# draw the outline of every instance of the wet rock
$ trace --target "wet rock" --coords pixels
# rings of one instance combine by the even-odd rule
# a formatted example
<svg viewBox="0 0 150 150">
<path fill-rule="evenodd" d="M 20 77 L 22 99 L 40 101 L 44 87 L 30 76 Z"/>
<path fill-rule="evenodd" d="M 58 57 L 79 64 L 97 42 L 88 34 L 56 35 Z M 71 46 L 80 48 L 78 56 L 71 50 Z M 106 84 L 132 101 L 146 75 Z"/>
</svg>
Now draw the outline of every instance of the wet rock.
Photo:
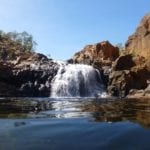
<svg viewBox="0 0 150 150">
<path fill-rule="evenodd" d="M 144 90 L 141 90 L 134 89 L 130 90 L 130 91 L 128 95 L 129 98 L 135 97 L 139 97 L 137 98 L 142 97 L 144 96 Z"/>
<path fill-rule="evenodd" d="M 12 114 L 12 117 L 15 117 L 15 115 L 19 114 L 23 113 L 21 114 L 27 113 L 43 111 L 51 109 L 51 105 L 50 101 L 46 100 L 40 100 L 32 98 L 28 99 L 29 98 L 4 98 L 0 100 L 0 113 L 3 114 L 9 115 L 10 118 Z"/>
<path fill-rule="evenodd" d="M 34 96 L 32 97 L 44 96 L 48 97 L 50 95 L 51 85 L 51 81 L 56 74 L 58 70 L 58 64 L 49 59 L 45 56 L 41 54 L 39 54 L 33 53 L 33 54 L 29 56 L 24 58 L 20 55 L 17 63 L 13 61 L 1 61 L 0 66 L 0 84 L 5 85 L 0 87 L 0 95 L 3 96 L 29 96 L 27 97 Z"/>
<path fill-rule="evenodd" d="M 7 97 L 14 96 L 18 96 L 18 92 L 17 88 L 13 85 L 3 82 L 0 81 L 0 97 Z"/>
<path fill-rule="evenodd" d="M 150 85 L 148 85 L 148 87 L 142 90 L 140 90 L 134 89 L 130 90 L 129 94 L 126 96 L 129 98 L 139 98 L 150 99 Z"/>
<path fill-rule="evenodd" d="M 19 122 L 15 122 L 14 125 L 16 127 L 18 127 L 26 125 L 26 122 L 21 121 Z"/>
</svg>

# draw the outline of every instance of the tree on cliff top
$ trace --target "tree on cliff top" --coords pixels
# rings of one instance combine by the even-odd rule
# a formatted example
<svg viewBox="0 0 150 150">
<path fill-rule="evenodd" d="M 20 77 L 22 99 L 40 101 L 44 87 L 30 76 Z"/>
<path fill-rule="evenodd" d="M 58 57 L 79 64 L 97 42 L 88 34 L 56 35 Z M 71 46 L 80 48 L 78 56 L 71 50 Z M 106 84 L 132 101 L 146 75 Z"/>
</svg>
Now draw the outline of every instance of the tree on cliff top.
<svg viewBox="0 0 150 150">
<path fill-rule="evenodd" d="M 33 40 L 33 36 L 30 34 L 29 34 L 25 31 L 24 31 L 20 33 L 16 32 L 17 31 L 11 32 L 6 33 L 1 30 L 0 33 L 0 37 L 2 38 L 6 38 L 10 39 L 15 42 L 17 42 L 17 43 L 22 45 L 23 47 L 23 49 L 22 50 L 30 52 L 35 50 L 35 46 L 38 44 Z"/>
<path fill-rule="evenodd" d="M 15 31 L 14 32 L 10 32 L 6 33 L 1 30 L 0 31 L 0 58 L 3 59 L 15 59 L 16 54 L 21 53 L 31 53 L 36 50 L 35 49 L 37 44 L 33 39 L 33 36 L 32 35 L 27 33 L 26 31 L 19 33 Z"/>
</svg>

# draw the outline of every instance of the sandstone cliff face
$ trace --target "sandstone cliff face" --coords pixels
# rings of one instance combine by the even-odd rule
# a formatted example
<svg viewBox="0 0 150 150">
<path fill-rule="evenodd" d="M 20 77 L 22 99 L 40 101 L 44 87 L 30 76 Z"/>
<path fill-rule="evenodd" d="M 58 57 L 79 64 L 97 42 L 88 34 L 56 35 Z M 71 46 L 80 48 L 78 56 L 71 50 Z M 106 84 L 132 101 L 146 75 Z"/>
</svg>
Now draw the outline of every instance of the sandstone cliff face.
<svg viewBox="0 0 150 150">
<path fill-rule="evenodd" d="M 111 62 L 115 60 L 116 60 L 116 59 L 119 55 L 119 49 L 116 47 L 115 47 L 112 45 L 107 41 L 105 41 L 92 45 L 87 45 L 87 46 L 83 48 L 84 49 L 74 55 L 72 59 L 73 63 L 81 63 L 95 66 L 95 67 L 99 68 L 104 65 L 109 65 L 107 66 L 111 65 Z"/>
<path fill-rule="evenodd" d="M 144 56 L 146 59 L 150 59 L 150 14 L 147 14 L 141 21 L 134 34 L 129 37 L 128 40 L 125 45 L 125 48 L 128 52 L 133 54 L 136 55 Z"/>
<path fill-rule="evenodd" d="M 108 41 L 102 41 L 102 42 L 91 45 L 89 45 L 85 46 L 82 50 L 76 53 L 72 58 L 73 59 L 68 60 L 69 63 L 73 63 L 84 64 L 90 65 L 99 70 L 101 74 L 103 82 L 107 87 L 108 79 L 108 78 L 112 64 L 112 62 L 116 60 L 119 56 L 119 48 L 114 46 Z"/>
</svg>

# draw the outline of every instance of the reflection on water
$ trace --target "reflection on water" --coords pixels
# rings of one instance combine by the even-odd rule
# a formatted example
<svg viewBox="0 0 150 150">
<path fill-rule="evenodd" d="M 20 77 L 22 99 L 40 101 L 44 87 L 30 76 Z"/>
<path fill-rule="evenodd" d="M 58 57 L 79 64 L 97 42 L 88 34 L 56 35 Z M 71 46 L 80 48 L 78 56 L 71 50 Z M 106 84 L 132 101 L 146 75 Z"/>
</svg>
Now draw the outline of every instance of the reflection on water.
<svg viewBox="0 0 150 150">
<path fill-rule="evenodd" d="M 149 131 L 150 123 L 150 100 L 124 99 L 120 100 L 116 99 L 94 99 L 89 98 L 79 99 L 71 99 L 73 98 L 65 99 L 35 98 L 12 98 L 10 99 L 0 99 L 0 150 L 69 150 L 80 150 L 84 149 L 89 150 L 136 150 L 150 150 L 150 129 Z"/>
<path fill-rule="evenodd" d="M 148 100 L 141 100 L 133 99 L 129 99 L 127 100 L 123 100 L 107 102 L 102 102 L 102 103 L 98 101 L 94 102 L 96 101 L 91 102 L 91 103 L 84 106 L 83 107 L 82 111 L 87 111 L 92 112 L 94 121 L 98 121 L 103 122 L 103 121 L 108 122 L 112 122 L 129 121 L 136 122 L 140 124 L 145 127 L 150 127 L 150 101 Z"/>
<path fill-rule="evenodd" d="M 52 99 L 48 98 L 42 99 L 33 99 L 25 98 L 23 99 L 1 99 L 0 102 L 0 117 L 3 118 L 83 118 L 81 117 L 89 118 L 90 121 L 103 122 L 112 122 L 129 121 L 138 123 L 144 127 L 150 128 L 150 100 L 132 99 L 124 99 L 120 100 L 112 99 L 88 99 L 90 98 L 82 99 Z"/>
</svg>

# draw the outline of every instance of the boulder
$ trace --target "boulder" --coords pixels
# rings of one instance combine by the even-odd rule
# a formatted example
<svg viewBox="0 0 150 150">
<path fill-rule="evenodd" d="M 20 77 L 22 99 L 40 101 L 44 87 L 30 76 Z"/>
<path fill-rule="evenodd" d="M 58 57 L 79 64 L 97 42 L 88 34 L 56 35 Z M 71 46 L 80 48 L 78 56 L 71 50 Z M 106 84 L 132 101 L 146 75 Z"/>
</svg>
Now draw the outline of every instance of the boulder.
<svg viewBox="0 0 150 150">
<path fill-rule="evenodd" d="M 113 64 L 113 70 L 117 71 L 120 70 L 128 70 L 132 68 L 134 65 L 135 67 L 135 61 L 134 63 L 132 55 L 129 54 L 129 55 L 120 56 Z"/>
<path fill-rule="evenodd" d="M 134 34 L 130 36 L 129 37 L 125 45 L 125 47 L 126 51 L 133 54 L 133 55 L 137 55 L 145 57 L 147 59 L 149 59 L 150 57 L 150 14 L 148 14 L 144 16 L 136 30 Z"/>
<path fill-rule="evenodd" d="M 129 94 L 126 96 L 129 98 L 140 98 L 144 99 L 142 98 L 149 99 L 150 99 L 150 86 L 149 84 L 147 88 L 143 90 L 139 90 L 135 89 L 130 90 Z"/>
<path fill-rule="evenodd" d="M 108 83 L 108 87 L 107 89 L 109 94 L 113 96 L 125 97 L 128 94 L 131 89 L 142 90 L 140 89 L 144 90 L 147 86 L 148 84 L 147 82 L 150 78 L 150 73 L 148 69 L 147 64 L 144 57 L 138 56 L 134 57 L 133 55 L 129 54 L 121 56 L 118 58 L 117 58 L 115 62 L 113 62 L 111 72 L 109 75 Z"/>
<path fill-rule="evenodd" d="M 92 65 L 96 68 L 102 68 L 102 66 L 111 66 L 112 61 L 114 61 L 118 58 L 119 54 L 119 50 L 118 47 L 115 47 L 107 41 L 105 41 L 92 45 L 88 45 L 84 47 L 81 51 L 76 53 L 73 57 L 73 58 L 69 60 L 69 62 L 74 63 L 80 63 L 85 64 Z"/>
</svg>

